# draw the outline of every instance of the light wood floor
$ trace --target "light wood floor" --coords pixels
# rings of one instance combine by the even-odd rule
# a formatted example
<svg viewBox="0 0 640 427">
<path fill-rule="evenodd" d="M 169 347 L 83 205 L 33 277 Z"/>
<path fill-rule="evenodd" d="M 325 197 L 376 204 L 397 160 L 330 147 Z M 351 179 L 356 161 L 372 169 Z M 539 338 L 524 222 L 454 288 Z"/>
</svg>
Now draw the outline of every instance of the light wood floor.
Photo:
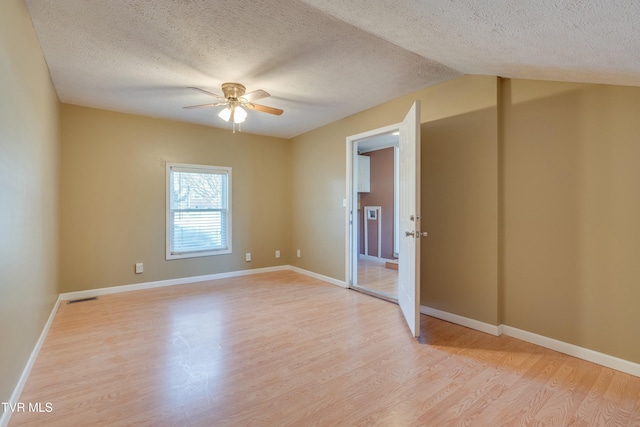
<svg viewBox="0 0 640 427">
<path fill-rule="evenodd" d="M 509 337 L 495 337 L 422 315 L 422 335 L 418 342 L 410 335 L 397 305 L 288 271 L 104 296 L 98 300 L 61 306 L 19 401 L 26 402 L 52 402 L 52 413 L 14 413 L 10 426 L 372 426 L 467 426 L 640 426 L 640 378 L 589 363 Z"/>
<path fill-rule="evenodd" d="M 361 287 L 371 291 L 381 293 L 388 297 L 397 300 L 398 296 L 398 271 L 386 268 L 385 261 L 381 261 L 364 258 L 358 259 L 358 285 Z"/>
</svg>

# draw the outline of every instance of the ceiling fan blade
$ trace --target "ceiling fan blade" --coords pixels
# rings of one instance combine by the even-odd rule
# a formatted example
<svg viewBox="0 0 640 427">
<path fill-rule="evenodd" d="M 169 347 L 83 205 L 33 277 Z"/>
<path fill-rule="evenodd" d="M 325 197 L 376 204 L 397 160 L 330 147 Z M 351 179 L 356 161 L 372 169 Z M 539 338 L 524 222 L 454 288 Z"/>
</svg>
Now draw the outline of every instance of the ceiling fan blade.
<svg viewBox="0 0 640 427">
<path fill-rule="evenodd" d="M 196 90 L 219 99 L 221 100 L 225 100 L 225 98 L 221 96 L 205 90 L 200 88 L 194 87 L 187 87 L 190 89 Z"/>
<path fill-rule="evenodd" d="M 226 105 L 226 103 L 221 103 L 213 103 L 197 105 L 189 106 L 182 107 L 185 109 L 192 109 L 199 108 L 212 107 L 224 105 Z"/>
<path fill-rule="evenodd" d="M 246 105 L 247 108 L 275 115 L 281 115 L 283 112 L 283 110 L 271 107 L 258 104 L 248 103 Z"/>
<path fill-rule="evenodd" d="M 259 90 L 254 91 L 247 93 L 242 96 L 246 101 L 251 102 L 260 99 L 265 98 L 270 96 L 271 95 L 267 92 L 259 89 Z"/>
</svg>

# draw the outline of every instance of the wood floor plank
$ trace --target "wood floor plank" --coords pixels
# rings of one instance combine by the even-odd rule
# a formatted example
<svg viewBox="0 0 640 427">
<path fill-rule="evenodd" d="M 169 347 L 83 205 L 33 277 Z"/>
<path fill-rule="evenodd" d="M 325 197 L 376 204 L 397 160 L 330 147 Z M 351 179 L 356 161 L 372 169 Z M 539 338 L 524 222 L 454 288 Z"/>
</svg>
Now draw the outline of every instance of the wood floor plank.
<svg viewBox="0 0 640 427">
<path fill-rule="evenodd" d="M 358 262 L 357 277 L 357 281 L 358 285 L 367 290 L 376 293 L 380 293 L 392 299 L 398 300 L 398 270 L 386 268 L 386 261 L 368 258 L 359 258 Z"/>
<path fill-rule="evenodd" d="M 356 292 L 350 291 L 292 272 L 278 272 L 245 277 L 103 296 L 97 300 L 60 306 L 19 401 L 51 403 L 54 411 L 48 413 L 20 412 L 12 415 L 10 426 L 294 426 L 391 425 L 406 426 L 599 425 L 640 426 L 640 379 L 508 337 L 496 337 L 422 315 L 420 340 L 412 338 L 397 305 Z"/>
</svg>

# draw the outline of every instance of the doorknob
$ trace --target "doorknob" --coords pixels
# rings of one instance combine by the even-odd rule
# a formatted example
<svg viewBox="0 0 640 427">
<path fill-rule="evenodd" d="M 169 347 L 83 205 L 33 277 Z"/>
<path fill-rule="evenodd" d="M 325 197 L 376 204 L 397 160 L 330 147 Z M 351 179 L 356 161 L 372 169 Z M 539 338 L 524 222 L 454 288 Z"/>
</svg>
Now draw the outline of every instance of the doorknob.
<svg viewBox="0 0 640 427">
<path fill-rule="evenodd" d="M 405 231 L 405 236 L 410 236 L 414 237 L 416 236 L 414 232 L 415 231 Z"/>
</svg>

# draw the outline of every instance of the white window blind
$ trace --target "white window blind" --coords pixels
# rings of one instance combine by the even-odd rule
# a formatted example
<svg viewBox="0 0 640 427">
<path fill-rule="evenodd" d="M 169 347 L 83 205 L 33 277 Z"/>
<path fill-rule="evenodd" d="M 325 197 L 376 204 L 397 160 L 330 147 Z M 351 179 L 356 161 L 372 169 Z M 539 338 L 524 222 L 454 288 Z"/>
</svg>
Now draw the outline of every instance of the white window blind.
<svg viewBox="0 0 640 427">
<path fill-rule="evenodd" d="M 231 253 L 231 209 L 230 204 L 231 168 L 197 165 L 167 164 L 167 259 L 203 256 Z"/>
</svg>

